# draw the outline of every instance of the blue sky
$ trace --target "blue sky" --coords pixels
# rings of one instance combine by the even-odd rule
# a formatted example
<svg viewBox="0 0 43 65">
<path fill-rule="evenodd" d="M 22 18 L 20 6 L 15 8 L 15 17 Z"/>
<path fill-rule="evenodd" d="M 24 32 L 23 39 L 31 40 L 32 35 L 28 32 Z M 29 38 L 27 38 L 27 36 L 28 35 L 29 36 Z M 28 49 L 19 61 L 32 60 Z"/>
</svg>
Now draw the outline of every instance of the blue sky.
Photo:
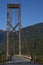
<svg viewBox="0 0 43 65">
<path fill-rule="evenodd" d="M 20 1 L 21 5 L 21 19 L 22 27 L 24 27 L 32 25 L 38 23 L 43 22 L 43 0 L 0 0 L 0 29 L 6 30 L 7 28 L 6 23 L 7 25 L 7 3 L 19 3 Z"/>
</svg>

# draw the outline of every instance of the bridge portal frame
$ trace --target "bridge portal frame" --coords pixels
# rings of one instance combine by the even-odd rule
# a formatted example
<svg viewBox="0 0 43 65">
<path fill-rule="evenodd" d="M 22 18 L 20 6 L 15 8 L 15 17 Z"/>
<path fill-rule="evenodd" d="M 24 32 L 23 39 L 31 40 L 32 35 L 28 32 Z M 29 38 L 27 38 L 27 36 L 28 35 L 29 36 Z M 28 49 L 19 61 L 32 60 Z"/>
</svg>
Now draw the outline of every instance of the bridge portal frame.
<svg viewBox="0 0 43 65">
<path fill-rule="evenodd" d="M 12 27 L 12 33 L 14 29 L 15 30 L 16 27 L 19 26 L 19 55 L 21 55 L 21 13 L 20 4 L 7 4 L 7 58 L 10 54 L 9 53 L 9 41 L 10 31 L 10 27 Z M 10 18 L 9 13 L 10 13 L 9 9 L 18 9 L 18 21 L 17 26 L 16 24 L 14 28 L 10 22 L 9 16 Z"/>
</svg>

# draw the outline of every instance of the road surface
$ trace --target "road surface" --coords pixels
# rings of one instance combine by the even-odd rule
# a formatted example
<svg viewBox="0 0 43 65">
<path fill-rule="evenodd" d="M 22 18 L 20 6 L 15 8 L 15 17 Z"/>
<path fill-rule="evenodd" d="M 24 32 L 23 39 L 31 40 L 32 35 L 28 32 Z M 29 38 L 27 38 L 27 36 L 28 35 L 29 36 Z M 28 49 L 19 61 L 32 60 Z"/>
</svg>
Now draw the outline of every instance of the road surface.
<svg viewBox="0 0 43 65">
<path fill-rule="evenodd" d="M 43 64 L 40 64 L 32 62 L 20 62 L 16 63 L 5 63 L 1 65 L 43 65 Z"/>
</svg>

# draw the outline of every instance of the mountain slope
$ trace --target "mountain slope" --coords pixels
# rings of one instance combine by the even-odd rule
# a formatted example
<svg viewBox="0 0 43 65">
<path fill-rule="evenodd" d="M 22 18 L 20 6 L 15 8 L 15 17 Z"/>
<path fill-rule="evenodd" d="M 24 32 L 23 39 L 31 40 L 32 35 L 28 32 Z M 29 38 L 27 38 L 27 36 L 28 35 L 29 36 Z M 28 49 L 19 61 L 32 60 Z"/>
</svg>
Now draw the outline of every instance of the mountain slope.
<svg viewBox="0 0 43 65">
<path fill-rule="evenodd" d="M 22 29 L 21 36 L 22 37 L 22 48 L 23 48 L 22 50 L 24 49 L 23 47 L 24 47 L 24 43 L 28 45 L 28 47 L 26 47 L 28 49 L 28 48 L 31 49 L 30 51 L 35 48 L 36 48 L 36 45 L 37 45 L 37 49 L 41 49 L 41 46 L 40 43 L 43 43 L 43 23 L 39 23 L 34 25 L 35 25 L 29 26 Z M 2 31 L 2 30 L 0 30 L 0 50 L 4 50 L 6 48 L 6 43 L 7 43 L 6 38 L 7 37 L 6 31 Z M 16 44 L 17 47 L 16 49 L 18 48 L 18 44 Z M 26 48 L 25 51 L 27 51 Z M 41 51 L 38 51 L 38 52 L 41 52 Z M 16 37 L 18 37 L 15 35 Z M 25 41 L 24 38 L 25 38 Z M 18 39 L 15 39 L 18 40 Z M 1 49 L 4 48 L 4 49 Z M 39 43 L 39 42 L 41 42 Z M 38 47 L 39 46 L 39 48 Z M 17 42 L 18 43 L 18 42 Z M 28 43 L 28 44 L 27 43 Z M 25 46 L 26 46 L 26 45 Z M 30 46 L 30 47 L 29 47 Z M 28 50 L 29 51 L 29 50 Z M 33 51 L 32 51 L 33 52 Z"/>
<path fill-rule="evenodd" d="M 22 54 L 26 54 L 29 55 L 30 54 L 32 58 L 32 60 L 36 61 L 40 63 L 43 63 L 43 23 L 40 23 L 26 27 L 22 29 L 21 30 L 21 39 L 22 37 L 21 43 L 22 47 L 21 45 L 21 50 Z M 6 31 L 0 30 L 0 52 L 1 56 L 4 50 L 4 53 L 6 51 L 6 47 L 7 41 L 6 42 L 7 36 L 7 35 Z M 15 38 L 16 42 L 14 41 L 15 46 L 14 47 L 15 53 L 17 54 L 19 49 L 18 46 L 19 42 L 18 44 L 18 38 L 16 34 L 15 32 L 15 34 L 12 32 L 13 39 L 15 35 Z M 13 47 L 12 48 L 13 41 L 11 44 L 10 42 L 11 50 L 14 50 L 12 49 Z M 11 51 L 11 55 L 13 52 L 14 51 Z M 36 58 L 36 59 L 35 60 L 35 58 Z"/>
<path fill-rule="evenodd" d="M 26 38 L 34 38 L 39 39 L 43 39 L 43 23 L 40 23 L 30 26 L 23 28 L 24 36 L 26 36 Z"/>
</svg>

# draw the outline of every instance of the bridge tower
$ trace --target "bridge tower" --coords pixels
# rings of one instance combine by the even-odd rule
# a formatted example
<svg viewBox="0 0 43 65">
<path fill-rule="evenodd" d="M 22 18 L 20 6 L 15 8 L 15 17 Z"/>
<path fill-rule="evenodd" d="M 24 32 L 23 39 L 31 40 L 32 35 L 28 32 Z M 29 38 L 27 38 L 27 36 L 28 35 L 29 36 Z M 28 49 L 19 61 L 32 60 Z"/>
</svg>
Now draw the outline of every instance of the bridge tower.
<svg viewBox="0 0 43 65">
<path fill-rule="evenodd" d="M 18 33 L 19 37 L 19 55 L 21 55 L 21 11 L 20 7 L 21 9 L 20 4 L 7 4 L 7 57 L 11 54 L 8 52 L 10 52 L 9 48 L 10 42 L 11 38 L 10 40 L 11 31 L 14 32 L 12 31 L 16 31 L 16 28 L 19 27 L 18 32 L 19 30 L 19 35 Z M 10 14 L 10 10 L 12 10 L 13 9 L 17 9 L 18 15 L 18 21 L 16 25 L 14 27 L 11 23 L 12 21 L 10 19 L 11 15 Z M 14 16 L 15 16 L 15 15 L 14 14 Z M 11 28 L 12 28 L 13 29 L 11 29 Z M 13 45 L 12 44 L 12 46 L 13 46 Z"/>
</svg>

